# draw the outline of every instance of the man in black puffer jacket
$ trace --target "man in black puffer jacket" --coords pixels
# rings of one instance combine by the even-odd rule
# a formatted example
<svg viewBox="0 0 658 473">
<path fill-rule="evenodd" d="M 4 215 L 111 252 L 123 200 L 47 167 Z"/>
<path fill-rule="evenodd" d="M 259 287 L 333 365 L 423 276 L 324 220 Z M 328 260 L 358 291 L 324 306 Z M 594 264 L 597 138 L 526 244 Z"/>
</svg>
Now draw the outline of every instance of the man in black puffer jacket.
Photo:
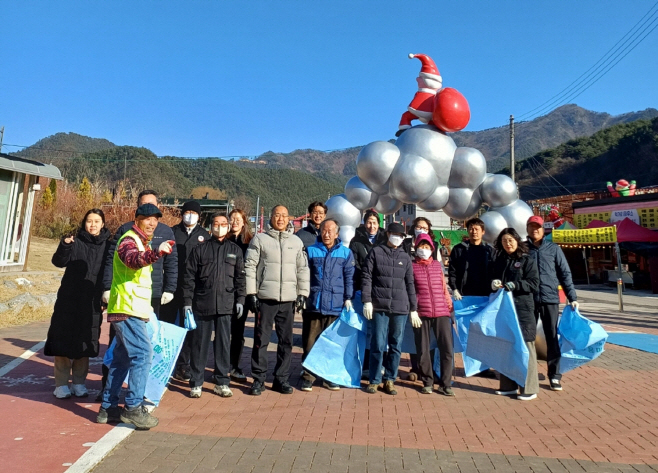
<svg viewBox="0 0 658 473">
<path fill-rule="evenodd" d="M 537 263 L 540 280 L 539 290 L 535 295 L 535 318 L 537 322 L 541 318 L 547 345 L 547 354 L 548 376 L 551 390 L 562 391 L 560 367 L 561 354 L 558 339 L 557 327 L 559 316 L 559 300 L 558 285 L 562 286 L 570 303 L 574 309 L 578 309 L 577 295 L 573 284 L 571 272 L 565 256 L 561 248 L 553 242 L 544 240 L 543 219 L 539 216 L 533 216 L 527 221 L 528 244 L 530 255 Z"/>
<path fill-rule="evenodd" d="M 374 247 L 368 255 L 362 273 L 362 300 L 364 304 L 363 314 L 368 320 L 372 319 L 371 325 L 372 333 L 370 348 L 370 368 L 369 372 L 370 382 L 366 392 L 373 394 L 382 380 L 381 367 L 385 367 L 384 382 L 384 392 L 393 395 L 397 394 L 394 385 L 401 355 L 401 347 L 407 316 L 417 310 L 417 304 L 411 259 L 401 246 L 406 235 L 403 226 L 398 223 L 392 223 L 387 227 L 388 244 Z M 385 360 L 384 355 L 387 342 L 389 347 Z"/>
</svg>

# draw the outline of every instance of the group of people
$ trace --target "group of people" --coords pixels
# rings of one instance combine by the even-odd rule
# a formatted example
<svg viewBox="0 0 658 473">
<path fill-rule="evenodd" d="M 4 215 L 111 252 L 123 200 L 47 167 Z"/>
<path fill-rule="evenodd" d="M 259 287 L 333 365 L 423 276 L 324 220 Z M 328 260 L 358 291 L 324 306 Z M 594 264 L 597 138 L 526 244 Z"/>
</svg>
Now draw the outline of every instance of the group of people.
<svg viewBox="0 0 658 473">
<path fill-rule="evenodd" d="M 409 235 L 400 223 L 392 222 L 383 230 L 377 212 L 368 210 L 348 247 L 340 240 L 340 223 L 327 217 L 327 207 L 321 201 L 309 204 L 309 224 L 295 234 L 288 231 L 290 216 L 285 205 L 273 207 L 267 231 L 253 235 L 244 212 L 238 209 L 210 216 L 210 232 L 201 225 L 201 207 L 197 201 L 186 202 L 181 209 L 181 222 L 171 228 L 162 223 L 156 192 L 146 190 L 139 195 L 134 220 L 123 225 L 112 238 L 101 209 L 89 209 L 77 234 L 63 237 L 52 261 L 57 266 L 66 268 L 52 318 L 44 353 L 55 358 L 56 398 L 87 397 L 85 384 L 90 358 L 98 355 L 103 308 L 111 325 L 110 339 L 116 339 L 110 368 L 104 366 L 98 423 L 125 421 L 145 430 L 156 426 L 158 421 L 144 405 L 144 392 L 152 355 L 146 322 L 152 314 L 164 322 L 182 325 L 186 313 L 193 313 L 197 327 L 187 333 L 172 376 L 190 385 L 190 398 L 202 397 L 206 364 L 212 340 L 214 393 L 222 397 L 231 397 L 230 380 L 246 382 L 247 378 L 241 367 L 247 312 L 255 314 L 254 344 L 251 354 L 251 395 L 261 395 L 268 370 L 268 347 L 273 327 L 278 339 L 272 389 L 285 395 L 294 392 L 289 382 L 292 353 L 294 315 L 301 311 L 303 360 L 307 357 L 321 334 L 360 296 L 371 334 L 363 369 L 368 394 L 381 390 L 395 396 L 405 325 L 410 318 L 417 351 L 411 358 L 413 379 L 420 378 L 424 395 L 432 392 L 436 383 L 440 393 L 452 397 L 454 301 L 470 295 L 483 296 L 500 289 L 512 292 L 521 329 L 531 355 L 526 383 L 521 387 L 501 374 L 499 395 L 519 394 L 520 400 L 537 397 L 538 383 L 534 345 L 537 320 L 542 319 L 548 346 L 548 366 L 551 389 L 561 390 L 557 330 L 559 303 L 557 285 L 564 287 L 571 304 L 578 305 L 569 269 L 561 249 L 543 238 L 543 223 L 538 216 L 528 220 L 528 241 L 522 241 L 515 229 L 503 229 L 494 247 L 484 243 L 485 224 L 477 218 L 467 221 L 468 241 L 455 246 L 450 256 L 448 281 L 429 220 L 417 217 Z M 312 391 L 317 376 L 306 368 L 302 376 L 301 391 Z M 439 376 L 435 378 L 431 345 L 433 335 L 439 349 Z M 123 409 L 119 407 L 119 394 L 127 375 L 129 381 Z M 321 380 L 328 390 L 341 389 L 329 380 Z"/>
</svg>

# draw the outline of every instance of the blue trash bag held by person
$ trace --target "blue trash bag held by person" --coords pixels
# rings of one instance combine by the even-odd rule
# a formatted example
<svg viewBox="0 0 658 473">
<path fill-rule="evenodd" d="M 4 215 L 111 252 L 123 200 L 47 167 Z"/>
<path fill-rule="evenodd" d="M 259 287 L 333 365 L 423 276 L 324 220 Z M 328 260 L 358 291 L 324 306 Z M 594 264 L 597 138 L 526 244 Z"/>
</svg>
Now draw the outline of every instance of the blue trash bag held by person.
<svg viewBox="0 0 658 473">
<path fill-rule="evenodd" d="M 575 310 L 568 304 L 563 311 L 558 326 L 559 341 L 561 354 L 560 371 L 565 373 L 578 367 L 598 357 L 604 350 L 604 346 L 607 339 L 608 335 L 601 325 L 582 316 L 577 309 Z"/>
<path fill-rule="evenodd" d="M 508 291 L 501 289 L 491 299 L 489 303 L 479 314 L 472 318 L 469 329 L 468 340 L 466 354 L 503 374 L 521 386 L 525 385 L 527 374 L 529 355 L 527 347 L 523 339 L 514 304 L 512 294 Z"/>
<path fill-rule="evenodd" d="M 460 300 L 453 300 L 455 319 L 456 335 L 454 339 L 454 353 L 462 353 L 462 357 L 466 376 L 472 376 L 489 368 L 480 361 L 474 359 L 466 355 L 466 351 L 468 343 L 468 333 L 471 320 L 483 310 L 489 302 L 489 297 L 483 296 L 465 296 Z"/>
<path fill-rule="evenodd" d="M 322 333 L 307 356 L 302 366 L 316 376 L 344 387 L 359 388 L 366 343 L 367 320 L 353 308 L 349 310 L 343 309 L 339 318 Z"/>
<path fill-rule="evenodd" d="M 160 402 L 177 361 L 187 330 L 172 324 L 159 321 L 154 314 L 151 314 L 147 327 L 147 331 L 151 341 L 152 351 L 152 358 L 144 396 L 157 406 Z M 116 344 L 116 337 L 104 355 L 103 363 L 109 367 L 112 361 L 114 348 Z M 127 376 L 125 382 L 129 381 Z"/>
</svg>

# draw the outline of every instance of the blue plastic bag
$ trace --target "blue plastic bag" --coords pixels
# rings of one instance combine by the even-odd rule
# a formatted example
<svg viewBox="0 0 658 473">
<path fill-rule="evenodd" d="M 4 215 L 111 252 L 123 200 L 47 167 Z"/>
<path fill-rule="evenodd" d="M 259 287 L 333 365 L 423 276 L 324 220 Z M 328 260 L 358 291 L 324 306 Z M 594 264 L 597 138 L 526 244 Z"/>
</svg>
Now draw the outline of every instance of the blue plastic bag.
<svg viewBox="0 0 658 473">
<path fill-rule="evenodd" d="M 469 329 L 468 340 L 466 354 L 503 374 L 521 386 L 525 385 L 528 367 L 529 353 L 522 335 L 511 293 L 501 289 L 491 299 L 489 303 L 479 314 L 472 318 Z"/>
<path fill-rule="evenodd" d="M 154 314 L 151 314 L 147 327 L 147 332 L 151 341 L 152 354 L 151 365 L 146 384 L 144 396 L 157 406 L 160 402 L 175 366 L 187 332 L 185 329 L 169 323 L 159 321 Z M 110 367 L 113 357 L 113 351 L 117 341 L 116 337 L 104 355 L 103 362 L 106 366 Z M 128 382 L 128 374 L 124 382 Z"/>
<path fill-rule="evenodd" d="M 184 322 L 184 328 L 189 331 L 194 330 L 197 328 L 196 322 L 192 312 L 189 308 L 185 311 Z"/>
<path fill-rule="evenodd" d="M 483 296 L 464 296 L 461 301 L 454 300 L 453 303 L 455 315 L 456 334 L 454 341 L 454 353 L 462 353 L 462 357 L 466 376 L 472 376 L 489 368 L 485 364 L 466 355 L 466 351 L 468 343 L 468 334 L 471 320 L 483 310 L 489 304 L 489 297 Z"/>
<path fill-rule="evenodd" d="M 338 319 L 322 333 L 307 356 L 302 366 L 316 376 L 344 387 L 359 388 L 366 345 L 367 320 L 353 308 L 349 310 L 344 309 Z"/>
<path fill-rule="evenodd" d="M 559 341 L 561 354 L 560 369 L 560 373 L 565 373 L 578 367 L 598 357 L 604 350 L 604 346 L 607 339 L 608 335 L 601 325 L 582 316 L 577 309 L 573 309 L 568 304 L 563 311 L 558 326 Z"/>
</svg>

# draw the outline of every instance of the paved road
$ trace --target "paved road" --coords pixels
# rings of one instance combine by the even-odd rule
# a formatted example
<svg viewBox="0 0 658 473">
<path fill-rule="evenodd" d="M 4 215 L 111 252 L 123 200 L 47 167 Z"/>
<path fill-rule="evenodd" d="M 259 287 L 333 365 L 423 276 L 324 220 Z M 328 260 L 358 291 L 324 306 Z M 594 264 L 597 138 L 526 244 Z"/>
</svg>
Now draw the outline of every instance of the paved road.
<svg viewBox="0 0 658 473">
<path fill-rule="evenodd" d="M 454 398 L 419 394 L 420 384 L 401 380 L 398 397 L 346 389 L 334 393 L 317 385 L 310 394 L 297 389 L 289 397 L 267 390 L 260 398 L 246 395 L 249 384 L 232 384 L 234 396 L 226 400 L 212 394 L 212 384 L 207 382 L 201 399 L 189 399 L 186 385 L 174 381 L 156 413 L 162 423 L 152 432 L 134 432 L 97 466 L 93 472 L 204 472 L 209 471 L 264 472 L 325 471 L 329 472 L 438 471 L 482 472 L 499 471 L 658 471 L 658 355 L 607 344 L 606 351 L 596 360 L 564 376 L 564 392 L 553 392 L 548 389 L 545 363 L 539 362 L 541 391 L 538 400 L 527 402 L 495 396 L 496 380 L 464 376 L 458 356 Z M 50 361 L 40 353 L 22 365 L 22 378 L 12 372 L 0 379 L 0 458 L 12 465 L 29 465 L 14 471 L 62 471 L 88 448 L 89 443 L 98 441 L 109 429 L 92 423 L 97 404 L 53 401 L 51 381 L 17 389 L 7 379 L 24 379 L 28 372 L 52 375 Z M 604 323 L 609 331 L 636 331 L 658 334 L 658 314 L 655 307 L 629 303 L 628 312 L 618 313 L 610 302 L 582 293 L 583 313 Z M 37 339 L 27 327 L 22 334 L 6 338 L 3 330 L 0 352 L 25 346 Z M 56 425 L 47 432 L 52 446 L 42 451 L 34 446 L 46 440 L 36 437 L 31 430 Z M 298 387 L 301 349 L 295 348 L 292 383 Z M 16 419 L 37 418 L 36 425 L 18 433 Z M 401 377 L 405 378 L 410 363 L 406 357 L 402 360 Z M 33 448 L 15 449 L 16 445 L 27 440 Z M 98 377 L 94 375 L 89 386 L 97 389 Z M 248 369 L 248 349 L 241 364 Z M 297 339 L 302 331 L 300 320 L 295 329 Z M 44 334 L 43 326 L 34 327 L 34 333 Z M 55 433 L 60 424 L 68 427 Z M 271 367 L 275 357 L 271 350 Z"/>
</svg>

